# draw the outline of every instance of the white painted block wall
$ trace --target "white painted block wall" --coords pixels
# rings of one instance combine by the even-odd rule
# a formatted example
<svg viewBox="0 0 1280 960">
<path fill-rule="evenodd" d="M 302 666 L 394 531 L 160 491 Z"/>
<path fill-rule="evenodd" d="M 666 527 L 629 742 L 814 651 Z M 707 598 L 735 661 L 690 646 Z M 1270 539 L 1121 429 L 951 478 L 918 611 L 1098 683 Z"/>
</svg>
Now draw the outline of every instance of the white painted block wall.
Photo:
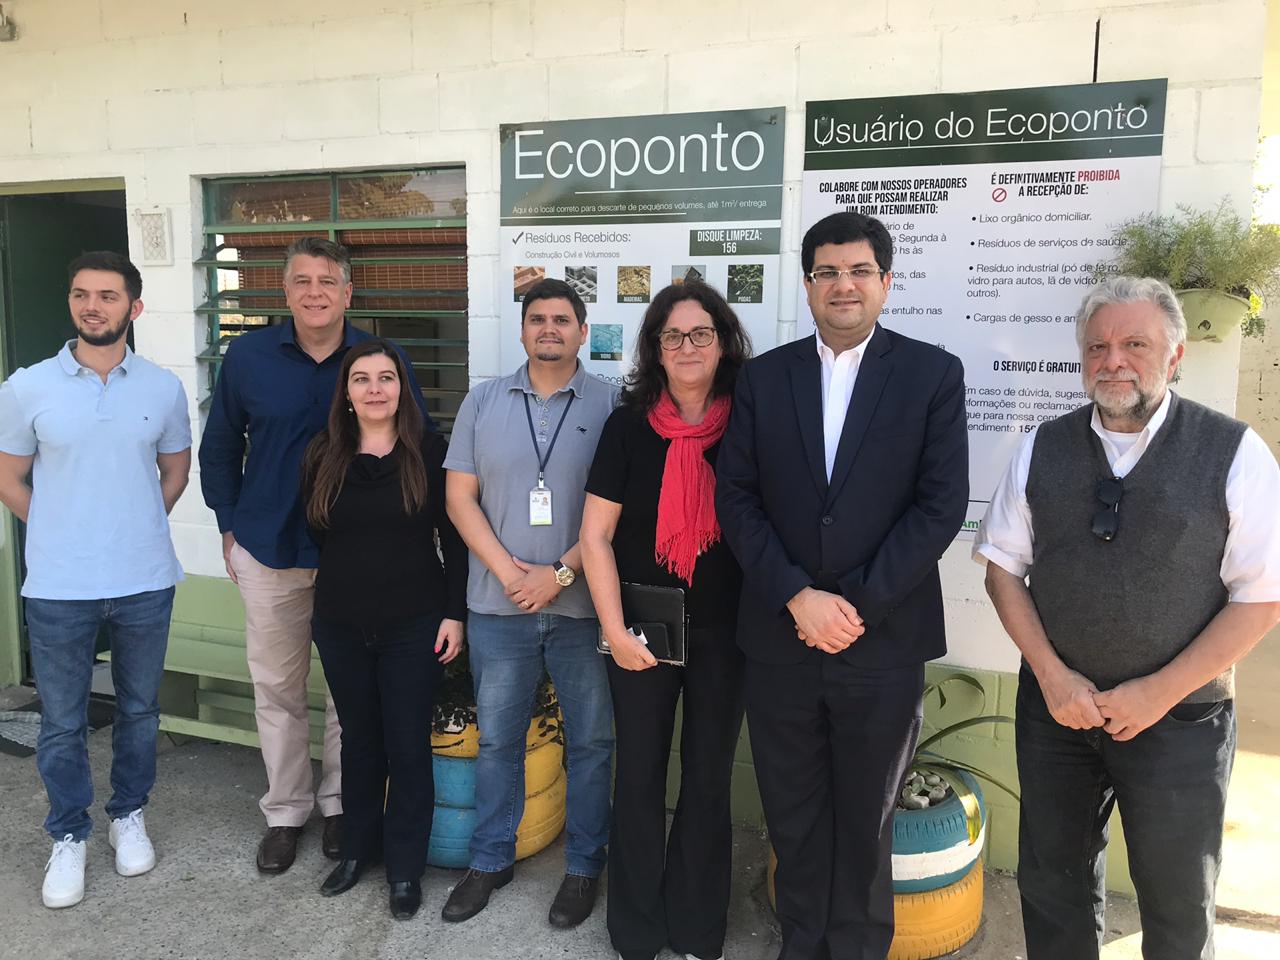
<svg viewBox="0 0 1280 960">
<path fill-rule="evenodd" d="M 123 177 L 129 208 L 166 207 L 174 220 L 175 264 L 145 270 L 147 312 L 137 326 L 138 348 L 176 370 L 198 403 L 195 356 L 204 326 L 193 313 L 198 285 L 191 264 L 200 248 L 201 177 L 459 163 L 467 168 L 472 379 L 498 375 L 498 338 L 516 335 L 498 323 L 498 142 L 499 122 L 783 105 L 789 110 L 784 178 L 784 243 L 779 342 L 795 332 L 804 102 L 808 99 L 923 93 L 1090 82 L 1098 34 L 1098 80 L 1170 78 L 1161 209 L 1226 198 L 1243 213 L 1249 206 L 1261 87 L 1265 9 L 1263 0 L 1123 0 L 1107 4 L 1077 0 L 862 0 L 808 8 L 764 0 L 496 0 L 489 2 L 433 0 L 229 0 L 199 5 L 172 0 L 5 0 L 21 38 L 0 46 L 0 184 L 101 177 Z M 1017 661 L 981 588 L 981 570 L 958 543 L 942 561 L 953 663 L 988 669 L 1013 670 Z M 1235 336 L 1222 345 L 1191 344 L 1184 365 L 1184 393 L 1225 411 L 1234 410 L 1240 347 Z M 195 478 L 172 516 L 179 556 L 192 574 L 223 575 L 218 536 Z"/>
</svg>

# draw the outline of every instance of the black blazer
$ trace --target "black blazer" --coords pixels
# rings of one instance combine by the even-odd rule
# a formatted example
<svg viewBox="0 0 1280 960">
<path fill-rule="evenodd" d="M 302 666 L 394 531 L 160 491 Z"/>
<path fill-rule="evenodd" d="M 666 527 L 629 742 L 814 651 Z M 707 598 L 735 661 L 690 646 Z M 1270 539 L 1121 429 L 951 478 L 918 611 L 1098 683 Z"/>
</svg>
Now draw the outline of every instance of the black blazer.
<svg viewBox="0 0 1280 960">
<path fill-rule="evenodd" d="M 748 362 L 738 376 L 732 415 L 718 455 L 716 505 L 723 534 L 744 570 L 745 580 L 739 610 L 738 641 L 747 656 L 766 663 L 797 663 L 809 656 L 829 656 L 799 641 L 786 602 L 807 585 L 839 593 L 856 607 L 866 626 L 866 633 L 839 656 L 863 666 L 888 667 L 921 663 L 946 653 L 942 597 L 937 562 L 964 522 L 968 498 L 968 455 L 963 368 L 959 359 L 941 349 L 877 326 L 863 355 L 829 484 L 826 477 L 822 421 L 821 366 L 813 336 L 782 346 Z"/>
</svg>

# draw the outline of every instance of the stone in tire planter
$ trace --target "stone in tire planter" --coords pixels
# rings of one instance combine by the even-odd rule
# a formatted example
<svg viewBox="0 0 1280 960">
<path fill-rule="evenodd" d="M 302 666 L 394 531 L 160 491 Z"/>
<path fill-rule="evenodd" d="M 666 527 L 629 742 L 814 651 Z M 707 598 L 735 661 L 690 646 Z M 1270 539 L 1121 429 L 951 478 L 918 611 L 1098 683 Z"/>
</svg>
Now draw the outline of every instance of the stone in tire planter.
<svg viewBox="0 0 1280 960">
<path fill-rule="evenodd" d="M 894 818 L 893 855 L 893 887 L 895 894 L 914 893 L 937 889 L 956 882 L 966 875 L 983 850 L 987 810 L 977 779 L 962 770 L 959 775 L 976 794 L 982 818 L 982 825 L 977 841 L 970 844 L 964 808 L 954 792 L 939 804 L 920 810 L 896 810 Z"/>
<path fill-rule="evenodd" d="M 895 935 L 886 960 L 930 960 L 956 950 L 973 938 L 981 922 L 983 898 L 983 881 L 982 862 L 978 859 L 960 881 L 938 889 L 919 893 L 895 895 Z"/>
</svg>

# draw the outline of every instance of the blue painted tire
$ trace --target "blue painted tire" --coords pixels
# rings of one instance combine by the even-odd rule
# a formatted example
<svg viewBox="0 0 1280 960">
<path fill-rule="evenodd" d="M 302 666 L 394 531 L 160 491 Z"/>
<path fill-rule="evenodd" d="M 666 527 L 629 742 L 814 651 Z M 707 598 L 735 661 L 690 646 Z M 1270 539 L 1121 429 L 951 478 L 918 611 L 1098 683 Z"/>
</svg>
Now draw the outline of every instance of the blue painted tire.
<svg viewBox="0 0 1280 960">
<path fill-rule="evenodd" d="M 433 754 L 433 766 L 436 806 L 462 809 L 475 807 L 475 759 Z M 548 789 L 562 773 L 563 746 L 556 741 L 546 741 L 527 751 L 525 759 L 525 795 L 530 798 Z"/>
<path fill-rule="evenodd" d="M 963 770 L 960 775 L 977 796 L 982 816 L 982 827 L 976 842 L 970 844 L 963 806 L 954 794 L 938 805 L 916 811 L 895 810 L 893 844 L 893 887 L 895 894 L 914 893 L 936 890 L 958 881 L 967 875 L 983 850 L 987 817 L 987 809 L 978 781 Z"/>
<path fill-rule="evenodd" d="M 565 819 L 566 779 L 563 771 L 558 771 L 554 781 L 545 789 L 526 797 L 523 816 L 517 829 L 516 860 L 523 859 L 538 852 L 552 842 L 563 829 Z M 436 803 L 427 857 L 428 863 L 436 867 L 463 868 L 470 864 L 469 844 L 476 825 L 476 809 L 442 806 Z M 474 797 L 474 760 L 458 760 L 471 766 L 471 790 Z"/>
</svg>

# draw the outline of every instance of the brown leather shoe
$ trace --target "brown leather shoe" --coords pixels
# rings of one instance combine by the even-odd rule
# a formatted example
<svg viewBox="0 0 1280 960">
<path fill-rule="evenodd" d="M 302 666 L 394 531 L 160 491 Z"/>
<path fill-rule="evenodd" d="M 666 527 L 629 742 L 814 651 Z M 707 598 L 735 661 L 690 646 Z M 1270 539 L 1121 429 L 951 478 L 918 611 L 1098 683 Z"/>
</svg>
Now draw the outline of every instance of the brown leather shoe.
<svg viewBox="0 0 1280 960">
<path fill-rule="evenodd" d="M 268 828 L 258 847 L 256 859 L 257 870 L 261 873 L 271 875 L 283 873 L 290 868 L 295 861 L 298 839 L 302 831 L 301 827 L 276 826 Z"/>
<path fill-rule="evenodd" d="M 341 859 L 342 849 L 342 816 L 340 814 L 322 818 L 324 822 L 322 840 L 322 849 L 324 854 L 328 859 L 335 860 Z"/>
</svg>

